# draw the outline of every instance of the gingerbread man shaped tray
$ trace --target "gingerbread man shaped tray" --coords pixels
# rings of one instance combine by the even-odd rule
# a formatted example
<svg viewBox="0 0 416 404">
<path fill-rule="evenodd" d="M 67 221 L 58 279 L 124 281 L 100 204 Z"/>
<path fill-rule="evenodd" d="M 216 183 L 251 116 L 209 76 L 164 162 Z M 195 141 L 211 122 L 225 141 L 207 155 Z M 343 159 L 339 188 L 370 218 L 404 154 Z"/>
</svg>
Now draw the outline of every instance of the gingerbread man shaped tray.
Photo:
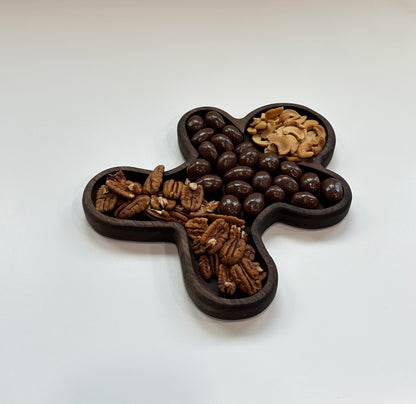
<svg viewBox="0 0 416 404">
<path fill-rule="evenodd" d="M 206 314 L 223 319 L 239 319 L 251 317 L 261 312 L 272 302 L 277 290 L 278 276 L 276 266 L 266 249 L 261 238 L 264 231 L 275 222 L 311 229 L 331 226 L 342 220 L 348 212 L 352 198 L 350 187 L 342 177 L 326 168 L 334 152 L 335 134 L 331 125 L 323 116 L 305 106 L 285 103 L 277 103 L 260 107 L 241 119 L 234 118 L 223 110 L 212 107 L 200 107 L 187 112 L 178 122 L 178 142 L 186 162 L 167 172 L 162 164 L 153 170 L 131 167 L 113 167 L 101 172 L 89 181 L 83 193 L 83 207 L 87 220 L 96 231 L 105 236 L 118 239 L 140 241 L 168 241 L 177 244 L 186 289 L 194 303 Z"/>
</svg>

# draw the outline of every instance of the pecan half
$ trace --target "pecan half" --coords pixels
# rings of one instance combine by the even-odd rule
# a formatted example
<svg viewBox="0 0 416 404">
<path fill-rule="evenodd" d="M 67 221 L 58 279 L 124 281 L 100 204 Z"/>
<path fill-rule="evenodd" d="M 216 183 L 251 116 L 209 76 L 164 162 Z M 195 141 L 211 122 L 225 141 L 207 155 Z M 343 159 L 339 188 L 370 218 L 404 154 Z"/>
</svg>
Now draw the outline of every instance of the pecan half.
<svg viewBox="0 0 416 404">
<path fill-rule="evenodd" d="M 176 209 L 171 210 L 170 213 L 170 220 L 181 224 L 184 226 L 186 226 L 185 225 L 189 219 L 188 215 L 185 213 L 175 208 Z"/>
<path fill-rule="evenodd" d="M 206 218 L 195 218 L 188 220 L 185 225 L 186 231 L 188 235 L 191 239 L 194 239 L 203 235 L 206 230 L 208 226 L 208 219 Z"/>
<path fill-rule="evenodd" d="M 214 253 L 216 254 L 208 255 L 208 256 L 210 263 L 210 265 L 211 269 L 216 276 L 218 276 L 219 271 L 220 261 L 218 253 Z"/>
<path fill-rule="evenodd" d="M 196 211 L 194 212 L 190 212 L 190 217 L 194 218 L 199 217 L 206 217 L 208 213 L 211 213 L 216 211 L 220 203 L 219 201 L 215 201 L 215 200 L 208 202 L 204 199 L 202 203 L 200 208 Z"/>
<path fill-rule="evenodd" d="M 173 209 L 176 205 L 176 201 L 174 200 L 168 199 L 162 196 L 155 195 L 151 195 L 151 203 L 150 201 L 151 208 L 156 210 L 160 210 L 164 209 L 168 211 Z"/>
<path fill-rule="evenodd" d="M 111 191 L 109 190 L 108 186 L 104 185 L 103 185 L 98 189 L 96 197 L 96 203 L 95 205 L 97 210 L 104 213 L 112 211 L 115 207 L 117 203 L 118 199 L 118 196 Z"/>
<path fill-rule="evenodd" d="M 150 208 L 147 208 L 145 211 L 146 216 L 154 220 L 158 220 L 169 221 L 170 219 L 170 215 L 167 211 L 163 210 L 158 210 Z"/>
<path fill-rule="evenodd" d="M 205 249 L 204 246 L 201 245 L 201 237 L 198 237 L 193 240 L 192 248 L 193 252 L 197 255 L 203 254 L 205 253 Z"/>
<path fill-rule="evenodd" d="M 127 181 L 124 174 L 122 170 L 119 170 L 116 174 L 112 174 L 108 175 L 106 180 L 106 184 L 111 191 L 120 196 L 127 199 L 133 199 L 136 195 L 129 187 L 131 181 Z"/>
<path fill-rule="evenodd" d="M 182 189 L 184 185 L 181 181 L 176 181 L 172 179 L 168 180 L 163 183 L 163 194 L 166 198 L 175 199 L 180 199 L 181 195 Z"/>
<path fill-rule="evenodd" d="M 239 263 L 232 266 L 230 270 L 232 276 L 236 283 L 237 287 L 247 294 L 252 295 L 256 293 L 261 290 L 262 286 L 256 264 L 244 257 Z"/>
<path fill-rule="evenodd" d="M 201 207 L 203 199 L 204 193 L 203 187 L 194 183 L 190 183 L 189 185 L 182 188 L 181 197 L 181 203 L 184 208 L 189 211 L 197 211 Z"/>
<path fill-rule="evenodd" d="M 115 217 L 123 219 L 130 218 L 143 211 L 148 207 L 150 201 L 150 197 L 146 195 L 138 195 L 132 200 L 130 200 L 118 207 L 114 214 Z"/>
<path fill-rule="evenodd" d="M 219 214 L 212 213 L 208 213 L 207 216 L 209 219 L 213 220 L 222 219 L 228 223 L 232 225 L 233 224 L 239 227 L 244 228 L 245 226 L 245 221 L 234 216 L 223 215 Z"/>
<path fill-rule="evenodd" d="M 243 256 L 245 251 L 246 246 L 246 242 L 242 239 L 231 239 L 226 241 L 220 251 L 219 255 L 221 262 L 227 265 L 233 265 L 238 263 Z"/>
<path fill-rule="evenodd" d="M 226 293 L 230 295 L 234 294 L 236 290 L 236 283 L 233 278 L 231 271 L 229 267 L 223 264 L 220 264 L 218 274 L 218 280 L 217 282 L 218 288 L 222 293 Z"/>
<path fill-rule="evenodd" d="M 164 168 L 166 168 L 162 165 L 158 165 L 149 175 L 146 180 L 143 186 L 143 193 L 151 195 L 151 194 L 155 194 L 158 192 L 163 180 Z"/>
<path fill-rule="evenodd" d="M 210 254 L 213 254 L 217 252 L 221 249 L 228 237 L 229 231 L 229 225 L 224 219 L 218 219 L 209 225 L 207 229 L 201 237 L 201 245 L 205 247 L 206 251 Z"/>
<path fill-rule="evenodd" d="M 213 273 L 208 255 L 204 254 L 200 256 L 199 261 L 199 268 L 202 275 L 206 280 L 210 279 L 213 275 Z"/>
</svg>

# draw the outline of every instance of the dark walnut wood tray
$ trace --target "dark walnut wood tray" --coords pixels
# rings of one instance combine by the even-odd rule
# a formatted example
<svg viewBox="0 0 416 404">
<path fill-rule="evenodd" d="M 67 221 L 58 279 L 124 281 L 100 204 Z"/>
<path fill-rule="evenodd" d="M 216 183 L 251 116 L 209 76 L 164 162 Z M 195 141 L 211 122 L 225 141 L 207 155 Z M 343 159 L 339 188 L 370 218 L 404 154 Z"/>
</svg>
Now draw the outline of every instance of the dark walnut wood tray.
<svg viewBox="0 0 416 404">
<path fill-rule="evenodd" d="M 98 189 L 105 182 L 107 175 L 122 169 L 128 179 L 139 182 L 143 184 L 151 170 L 132 167 L 113 167 L 101 172 L 89 181 L 83 193 L 83 207 L 87 220 L 96 231 L 105 236 L 118 239 L 150 242 L 155 241 L 173 242 L 177 245 L 186 289 L 194 303 L 206 314 L 223 319 L 239 319 L 251 317 L 263 311 L 272 301 L 276 293 L 278 282 L 278 273 L 274 262 L 267 251 L 261 239 L 263 233 L 272 223 L 279 222 L 302 228 L 313 229 L 326 227 L 336 224 L 346 216 L 352 200 L 352 194 L 348 183 L 339 175 L 325 168 L 331 160 L 335 146 L 335 133 L 329 122 L 321 115 L 302 105 L 283 103 L 277 103 L 261 107 L 249 113 L 246 117 L 239 119 L 233 117 L 224 111 L 213 107 L 200 107 L 187 112 L 179 121 L 177 130 L 180 149 L 186 162 L 171 170 L 165 172 L 164 179 L 186 180 L 186 168 L 199 154 L 190 141 L 185 125 L 189 117 L 197 113 L 203 115 L 209 111 L 217 111 L 223 116 L 227 124 L 234 124 L 244 135 L 246 140 L 252 140 L 246 133 L 246 128 L 253 118 L 270 109 L 281 106 L 297 110 L 301 115 L 305 115 L 320 122 L 327 132 L 327 139 L 323 150 L 316 156 L 307 161 L 299 163 L 303 170 L 315 172 L 322 178 L 331 177 L 339 179 L 343 184 L 344 196 L 338 203 L 331 206 L 320 206 L 316 209 L 308 209 L 281 202 L 271 204 L 253 219 L 245 222 L 250 243 L 257 251 L 256 259 L 268 274 L 262 289 L 251 297 L 240 292 L 231 297 L 225 297 L 217 290 L 216 281 L 206 281 L 200 273 L 197 259 L 192 251 L 190 241 L 183 226 L 174 222 L 161 222 L 148 219 L 130 220 L 114 218 L 97 211 L 95 207 L 95 196 Z"/>
</svg>

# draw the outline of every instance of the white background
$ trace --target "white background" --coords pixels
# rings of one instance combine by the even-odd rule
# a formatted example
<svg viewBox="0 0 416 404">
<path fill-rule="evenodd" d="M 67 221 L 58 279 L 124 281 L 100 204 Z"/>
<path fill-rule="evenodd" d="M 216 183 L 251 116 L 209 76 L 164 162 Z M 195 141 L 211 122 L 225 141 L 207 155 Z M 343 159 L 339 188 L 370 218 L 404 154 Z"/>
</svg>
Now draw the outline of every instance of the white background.
<svg viewBox="0 0 416 404">
<path fill-rule="evenodd" d="M 316 1 L 312 2 L 188 1 L 0 1 L 0 165 L 1 169 L 0 262 L 0 400 L 1 404 L 168 403 L 416 403 L 416 374 L 415 219 L 416 183 L 414 174 L 416 83 L 416 1 Z M 243 321 L 222 321 L 207 316 L 196 308 L 184 289 L 176 245 L 160 243 L 150 244 L 109 240 L 94 232 L 85 220 L 81 204 L 83 188 L 96 173 L 118 164 L 150 168 L 162 163 L 170 170 L 183 162 L 176 140 L 176 123 L 183 114 L 194 107 L 212 105 L 240 118 L 259 106 L 278 101 L 304 104 L 324 115 L 336 130 L 337 146 L 329 168 L 343 176 L 353 189 L 353 203 L 346 219 L 332 228 L 307 231 L 275 223 L 262 237 L 279 269 L 279 286 L 276 298 L 264 313 Z"/>
</svg>

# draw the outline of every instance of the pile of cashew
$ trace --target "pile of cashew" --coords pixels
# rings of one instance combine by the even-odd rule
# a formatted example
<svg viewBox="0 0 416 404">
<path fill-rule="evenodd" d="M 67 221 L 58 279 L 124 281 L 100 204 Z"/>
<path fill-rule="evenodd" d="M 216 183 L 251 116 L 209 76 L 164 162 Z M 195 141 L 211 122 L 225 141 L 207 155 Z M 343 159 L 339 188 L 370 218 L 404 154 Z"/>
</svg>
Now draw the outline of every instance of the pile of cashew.
<svg viewBox="0 0 416 404">
<path fill-rule="evenodd" d="M 322 150 L 326 140 L 326 131 L 316 120 L 308 119 L 306 115 L 301 116 L 298 112 L 292 109 L 286 109 L 279 107 L 267 111 L 259 117 L 254 117 L 252 121 L 247 129 L 247 133 L 251 135 L 254 143 L 265 148 L 265 152 L 274 152 L 278 154 L 280 158 L 284 157 L 288 160 L 293 161 L 302 161 L 310 158 L 316 155 Z"/>
</svg>

